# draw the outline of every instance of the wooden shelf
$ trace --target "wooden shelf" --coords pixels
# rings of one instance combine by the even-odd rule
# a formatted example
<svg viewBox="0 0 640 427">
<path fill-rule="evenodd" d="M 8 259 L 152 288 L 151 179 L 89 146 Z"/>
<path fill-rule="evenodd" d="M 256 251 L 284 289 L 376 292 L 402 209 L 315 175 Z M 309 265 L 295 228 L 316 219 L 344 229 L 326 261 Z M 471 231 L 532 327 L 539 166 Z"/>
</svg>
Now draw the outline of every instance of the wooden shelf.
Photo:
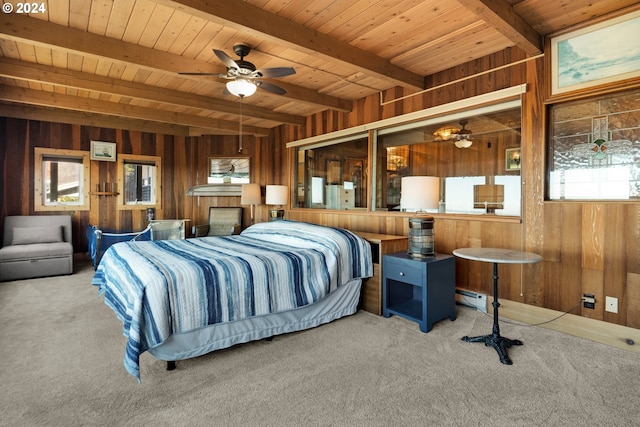
<svg viewBox="0 0 640 427">
<path fill-rule="evenodd" d="M 92 195 L 101 196 L 116 196 L 120 193 L 118 192 L 91 192 L 88 194 Z"/>
</svg>

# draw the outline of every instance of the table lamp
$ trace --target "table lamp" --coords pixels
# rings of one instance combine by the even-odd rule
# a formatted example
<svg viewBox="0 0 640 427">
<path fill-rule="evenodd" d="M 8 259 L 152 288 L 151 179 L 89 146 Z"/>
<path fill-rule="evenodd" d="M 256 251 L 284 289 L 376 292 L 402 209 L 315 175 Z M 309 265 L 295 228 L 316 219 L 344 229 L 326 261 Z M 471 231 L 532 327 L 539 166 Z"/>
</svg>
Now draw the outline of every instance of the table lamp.
<svg viewBox="0 0 640 427">
<path fill-rule="evenodd" d="M 266 197 L 265 204 L 275 206 L 269 212 L 269 217 L 270 221 L 280 220 L 284 218 L 284 210 L 283 206 L 288 203 L 288 187 L 285 185 L 266 185 Z"/>
<path fill-rule="evenodd" d="M 435 256 L 433 227 L 434 223 L 434 217 L 426 214 L 426 209 L 437 209 L 439 200 L 440 186 L 438 177 L 422 176 L 411 176 L 409 177 L 403 177 L 401 181 L 401 195 L 400 206 L 402 211 L 414 211 L 416 215 L 409 218 L 408 252 L 409 256 L 417 258 Z"/>
<path fill-rule="evenodd" d="M 260 185 L 256 183 L 251 183 L 247 184 L 243 184 L 241 190 L 241 199 L 240 203 L 243 205 L 250 205 L 250 209 L 251 225 L 255 224 L 254 223 L 254 206 L 261 203 L 261 196 Z"/>
</svg>

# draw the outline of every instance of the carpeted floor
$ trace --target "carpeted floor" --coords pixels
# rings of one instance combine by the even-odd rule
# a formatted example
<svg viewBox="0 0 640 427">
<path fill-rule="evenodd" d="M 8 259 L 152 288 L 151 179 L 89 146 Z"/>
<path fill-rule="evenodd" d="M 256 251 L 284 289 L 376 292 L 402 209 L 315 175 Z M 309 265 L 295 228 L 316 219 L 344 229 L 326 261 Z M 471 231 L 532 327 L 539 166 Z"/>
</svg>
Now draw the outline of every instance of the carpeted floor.
<svg viewBox="0 0 640 427">
<path fill-rule="evenodd" d="M 361 311 L 357 314 L 311 330 L 277 337 L 272 341 L 254 342 L 178 363 L 176 371 L 166 372 L 164 363 L 145 353 L 141 361 L 142 384 L 127 374 L 123 366 L 124 341 L 119 321 L 90 284 L 93 271 L 89 264 L 76 263 L 75 275 L 0 283 L 0 352 L 3 362 L 0 397 L 0 426 L 172 425 L 209 426 L 612 426 L 639 425 L 640 355 L 545 329 L 501 322 L 502 335 L 522 340 L 525 345 L 509 350 L 514 366 L 501 365 L 494 350 L 483 345 L 462 342 L 459 337 L 490 333 L 492 319 L 484 314 L 457 306 L 457 321 L 441 320 L 428 335 L 420 332 L 416 324 L 397 317 L 386 319 Z"/>
</svg>

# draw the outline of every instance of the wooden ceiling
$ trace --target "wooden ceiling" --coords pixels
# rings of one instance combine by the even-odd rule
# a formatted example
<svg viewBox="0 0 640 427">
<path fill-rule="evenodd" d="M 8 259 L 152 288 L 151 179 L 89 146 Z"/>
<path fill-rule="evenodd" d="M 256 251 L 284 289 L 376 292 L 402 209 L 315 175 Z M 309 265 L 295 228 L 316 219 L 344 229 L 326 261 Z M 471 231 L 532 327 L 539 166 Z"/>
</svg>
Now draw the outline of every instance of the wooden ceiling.
<svg viewBox="0 0 640 427">
<path fill-rule="evenodd" d="M 16 0 L 5 0 L 1 3 L 15 5 L 12 13 L 0 13 L 0 115 L 5 116 L 183 135 L 218 134 L 238 134 L 241 113 L 243 132 L 258 135 L 268 135 L 270 129 L 283 123 L 302 124 L 306 116 L 329 109 L 351 111 L 353 101 L 397 86 L 413 91 L 423 90 L 426 76 L 516 45 L 531 57 L 542 52 L 545 35 L 637 5 L 637 0 L 596 1 L 590 0 L 225 0 L 46 0 L 30 3 L 44 6 L 28 14 L 16 13 Z M 225 81 L 215 77 L 187 76 L 179 72 L 227 72 L 211 49 L 223 50 L 234 59 L 233 44 L 247 43 L 253 50 L 245 59 L 260 68 L 292 66 L 296 71 L 295 75 L 269 80 L 287 90 L 286 95 L 274 95 L 261 89 L 241 102 L 238 97 L 223 94 Z"/>
</svg>

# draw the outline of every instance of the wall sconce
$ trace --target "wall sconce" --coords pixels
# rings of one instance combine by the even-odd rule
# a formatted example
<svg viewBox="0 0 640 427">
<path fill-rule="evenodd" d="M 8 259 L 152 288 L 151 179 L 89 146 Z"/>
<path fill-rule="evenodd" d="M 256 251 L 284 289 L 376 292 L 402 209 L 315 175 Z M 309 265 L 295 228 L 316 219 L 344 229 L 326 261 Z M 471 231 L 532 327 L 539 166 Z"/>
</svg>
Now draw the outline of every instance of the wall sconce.
<svg viewBox="0 0 640 427">
<path fill-rule="evenodd" d="M 261 196 L 260 185 L 256 183 L 250 183 L 248 184 L 243 184 L 241 191 L 241 205 L 250 205 L 250 209 L 251 225 L 255 224 L 254 215 L 254 209 L 255 205 L 261 204 Z"/>
<path fill-rule="evenodd" d="M 283 206 L 288 204 L 288 187 L 285 185 L 266 185 L 266 197 L 265 204 L 276 206 L 269 211 L 269 217 L 270 221 L 272 221 L 284 219 L 284 214 L 285 212 Z"/>
<path fill-rule="evenodd" d="M 437 209 L 439 205 L 440 185 L 440 181 L 438 177 L 423 176 L 413 176 L 411 177 L 403 177 L 401 181 L 401 195 L 400 206 L 402 211 L 415 210 L 417 216 L 409 218 L 408 253 L 410 257 L 420 258 L 434 256 L 435 252 L 434 243 L 434 235 L 433 230 L 434 220 L 433 216 L 427 215 L 425 209 Z"/>
</svg>

